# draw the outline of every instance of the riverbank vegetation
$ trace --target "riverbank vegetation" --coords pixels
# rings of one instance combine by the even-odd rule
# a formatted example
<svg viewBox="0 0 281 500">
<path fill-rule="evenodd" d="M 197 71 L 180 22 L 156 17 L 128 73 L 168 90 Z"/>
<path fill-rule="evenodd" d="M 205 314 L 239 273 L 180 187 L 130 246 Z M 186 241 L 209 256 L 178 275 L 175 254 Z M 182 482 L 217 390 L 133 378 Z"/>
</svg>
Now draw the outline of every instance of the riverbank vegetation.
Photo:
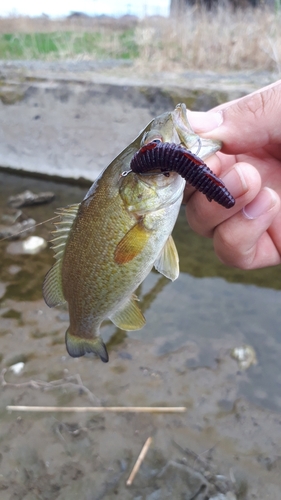
<svg viewBox="0 0 281 500">
<path fill-rule="evenodd" d="M 131 60 L 136 71 L 143 73 L 154 71 L 172 71 L 197 70 L 218 72 L 252 70 L 281 72 L 281 33 L 280 28 L 281 16 L 280 11 L 263 7 L 232 10 L 224 5 L 213 10 L 190 8 L 179 18 L 170 18 L 152 17 L 139 20 L 131 16 L 125 16 L 119 19 L 104 17 L 71 16 L 62 20 L 51 20 L 45 17 L 35 19 L 27 18 L 0 18 L 0 60 L 20 59 L 60 60 L 65 59 L 127 59 Z"/>
</svg>

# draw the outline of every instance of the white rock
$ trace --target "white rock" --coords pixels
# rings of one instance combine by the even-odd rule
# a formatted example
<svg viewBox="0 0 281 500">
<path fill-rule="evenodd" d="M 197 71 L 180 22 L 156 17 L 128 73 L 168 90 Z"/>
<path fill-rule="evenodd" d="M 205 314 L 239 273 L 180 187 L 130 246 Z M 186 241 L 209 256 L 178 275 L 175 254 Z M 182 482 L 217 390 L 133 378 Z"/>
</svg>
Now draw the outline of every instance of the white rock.
<svg viewBox="0 0 281 500">
<path fill-rule="evenodd" d="M 23 249 L 25 253 L 34 254 L 35 254 L 47 247 L 47 242 L 41 237 L 35 236 L 31 236 L 24 241 L 23 242 Z"/>
<path fill-rule="evenodd" d="M 24 363 L 23 362 L 19 362 L 9 367 L 11 371 L 12 371 L 16 374 L 18 374 L 22 371 L 24 367 Z"/>
</svg>

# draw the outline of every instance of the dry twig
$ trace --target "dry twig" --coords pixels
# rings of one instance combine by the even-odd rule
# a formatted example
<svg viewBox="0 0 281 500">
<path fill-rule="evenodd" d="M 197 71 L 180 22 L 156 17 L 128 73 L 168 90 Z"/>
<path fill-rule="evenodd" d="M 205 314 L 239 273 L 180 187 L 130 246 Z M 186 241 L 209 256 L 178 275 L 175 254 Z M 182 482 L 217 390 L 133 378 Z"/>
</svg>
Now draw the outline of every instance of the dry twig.
<svg viewBox="0 0 281 500">
<path fill-rule="evenodd" d="M 1 372 L 1 383 L 2 387 L 22 388 L 27 387 L 37 389 L 41 389 L 46 391 L 58 388 L 64 388 L 69 387 L 77 389 L 87 395 L 91 403 L 100 404 L 100 400 L 84 385 L 79 374 L 73 376 L 69 376 L 62 379 L 55 380 L 47 382 L 48 381 L 34 380 L 30 380 L 26 382 L 16 383 L 7 382 L 5 379 L 5 375 L 7 371 L 5 367 Z"/>
<path fill-rule="evenodd" d="M 152 442 L 152 437 L 148 437 L 142 449 L 134 466 L 128 479 L 126 483 L 127 486 L 130 486 L 132 483 L 143 461 Z"/>
<path fill-rule="evenodd" d="M 86 412 L 93 412 L 97 413 L 110 412 L 138 413 L 182 413 L 186 411 L 186 407 L 126 407 L 122 406 L 112 407 L 70 407 L 48 406 L 18 406 L 10 405 L 5 408 L 9 411 L 39 412 L 75 412 L 79 413 Z"/>
</svg>

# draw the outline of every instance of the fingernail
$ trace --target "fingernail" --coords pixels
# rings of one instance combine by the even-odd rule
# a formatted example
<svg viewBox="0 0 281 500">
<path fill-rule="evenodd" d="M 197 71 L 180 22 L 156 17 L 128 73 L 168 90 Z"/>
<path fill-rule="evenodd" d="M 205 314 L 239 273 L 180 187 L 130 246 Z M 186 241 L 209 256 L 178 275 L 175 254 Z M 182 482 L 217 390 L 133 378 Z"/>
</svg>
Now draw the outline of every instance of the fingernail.
<svg viewBox="0 0 281 500">
<path fill-rule="evenodd" d="M 259 193 L 253 201 L 247 205 L 243 209 L 244 216 L 248 219 L 255 219 L 264 214 L 270 211 L 275 205 L 277 201 L 277 196 L 275 192 L 269 188 L 264 187 Z"/>
<path fill-rule="evenodd" d="M 223 177 L 223 181 L 231 194 L 234 198 L 238 198 L 244 194 L 248 191 L 248 187 L 246 182 L 242 171 L 238 165 L 237 164 L 234 168 Z"/>
<path fill-rule="evenodd" d="M 223 122 L 223 113 L 220 111 L 216 112 L 212 112 L 202 113 L 202 120 L 200 116 L 200 120 L 197 124 L 197 129 L 201 132 L 209 132 L 219 127 Z"/>
</svg>

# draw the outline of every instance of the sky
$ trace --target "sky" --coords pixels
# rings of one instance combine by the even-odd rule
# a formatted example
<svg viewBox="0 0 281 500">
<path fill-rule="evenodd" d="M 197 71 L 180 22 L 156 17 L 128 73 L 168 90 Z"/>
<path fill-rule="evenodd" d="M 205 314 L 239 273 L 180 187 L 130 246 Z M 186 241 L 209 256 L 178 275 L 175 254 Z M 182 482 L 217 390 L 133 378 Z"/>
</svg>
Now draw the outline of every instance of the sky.
<svg viewBox="0 0 281 500">
<path fill-rule="evenodd" d="M 60 17 L 69 15 L 73 11 L 83 12 L 89 15 L 99 15 L 104 14 L 116 16 L 127 14 L 132 14 L 141 17 L 148 15 L 159 15 L 168 16 L 169 10 L 170 0 L 42 0 L 10 0 L 0 4 L 0 16 L 5 17 L 11 15 L 18 15 L 39 16 L 44 13 L 52 17 Z"/>
</svg>

